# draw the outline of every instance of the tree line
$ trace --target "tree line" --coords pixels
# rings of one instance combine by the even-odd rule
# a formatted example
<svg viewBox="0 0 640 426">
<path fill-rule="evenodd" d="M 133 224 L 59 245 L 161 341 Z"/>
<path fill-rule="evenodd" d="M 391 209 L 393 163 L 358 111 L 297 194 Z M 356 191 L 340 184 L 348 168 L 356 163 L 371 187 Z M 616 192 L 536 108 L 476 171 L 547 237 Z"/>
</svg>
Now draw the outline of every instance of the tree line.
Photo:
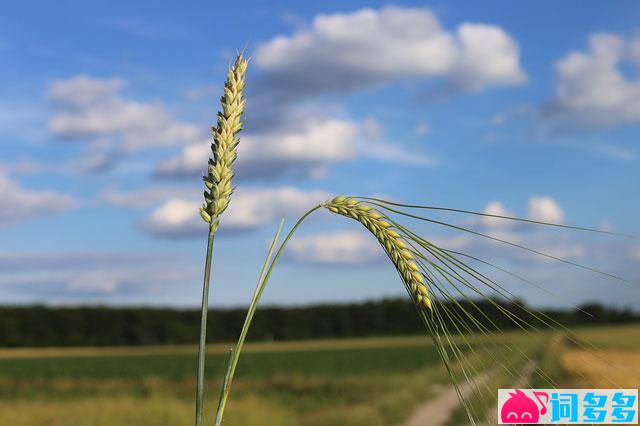
<svg viewBox="0 0 640 426">
<path fill-rule="evenodd" d="M 188 344 L 198 342 L 200 314 L 198 309 L 155 308 L 145 307 L 92 307 L 0 306 L 0 347 L 11 347 Z M 422 334 L 426 330 L 417 316 L 413 304 L 405 299 L 387 299 L 373 302 L 346 304 L 329 304 L 301 307 L 265 307 L 257 311 L 248 339 L 255 341 L 353 337 Z M 524 305 L 519 303 L 483 300 L 475 302 L 477 309 L 467 300 L 443 305 L 441 315 L 450 330 L 454 330 L 452 319 L 465 319 L 464 309 L 490 329 L 495 325 L 505 330 L 519 327 L 501 312 L 506 309 L 521 321 L 520 326 L 541 328 L 556 321 L 568 326 L 606 324 L 618 324 L 640 321 L 640 314 L 629 309 L 618 309 L 592 304 L 573 310 L 544 310 L 536 315 L 530 314 Z M 240 332 L 247 308 L 210 309 L 208 321 L 208 342 L 230 342 L 236 340 Z"/>
</svg>

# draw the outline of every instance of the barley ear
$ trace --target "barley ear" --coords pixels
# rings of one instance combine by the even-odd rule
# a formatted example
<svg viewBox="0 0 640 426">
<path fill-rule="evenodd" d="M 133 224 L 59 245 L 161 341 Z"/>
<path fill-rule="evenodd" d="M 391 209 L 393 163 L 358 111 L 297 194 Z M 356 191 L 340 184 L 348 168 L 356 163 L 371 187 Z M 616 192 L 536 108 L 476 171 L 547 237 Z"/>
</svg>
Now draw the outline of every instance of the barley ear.
<svg viewBox="0 0 640 426">
<path fill-rule="evenodd" d="M 376 237 L 393 263 L 414 300 L 419 306 L 431 309 L 431 297 L 424 278 L 417 264 L 411 251 L 401 236 L 394 229 L 388 218 L 367 204 L 349 197 L 339 196 L 321 205 L 333 213 L 354 219 L 359 222 Z"/>
<path fill-rule="evenodd" d="M 237 135 L 243 126 L 242 117 L 245 106 L 244 94 L 245 78 L 248 63 L 241 53 L 239 54 L 235 62 L 228 72 L 221 101 L 222 111 L 218 112 L 217 125 L 212 128 L 213 142 L 211 146 L 212 155 L 208 163 L 207 175 L 203 177 L 205 186 L 204 201 L 200 213 L 204 221 L 210 224 L 210 232 L 215 233 L 219 224 L 219 217 L 228 207 L 233 189 L 232 185 L 233 171 L 233 164 L 237 156 L 237 148 L 239 141 Z"/>
</svg>

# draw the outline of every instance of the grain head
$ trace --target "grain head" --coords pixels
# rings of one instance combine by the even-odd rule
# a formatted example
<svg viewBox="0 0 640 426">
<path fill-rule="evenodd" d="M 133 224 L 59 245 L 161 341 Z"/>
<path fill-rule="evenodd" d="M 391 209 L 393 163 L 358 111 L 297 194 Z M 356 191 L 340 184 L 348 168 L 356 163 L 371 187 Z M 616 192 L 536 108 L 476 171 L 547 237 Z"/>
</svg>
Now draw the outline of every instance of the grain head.
<svg viewBox="0 0 640 426">
<path fill-rule="evenodd" d="M 233 164 L 236 159 L 239 140 L 237 136 L 242 127 L 242 115 L 244 111 L 245 101 L 243 93 L 245 84 L 245 76 L 248 64 L 243 55 L 239 54 L 233 66 L 229 69 L 224 88 L 224 93 L 221 99 L 222 111 L 218 112 L 217 125 L 212 128 L 213 142 L 211 146 L 212 155 L 209 160 L 207 175 L 203 177 L 206 188 L 204 195 L 204 203 L 199 211 L 204 221 L 210 224 L 210 232 L 215 233 L 219 224 L 219 218 L 228 206 L 233 189 L 231 181 L 234 175 Z"/>
<path fill-rule="evenodd" d="M 351 218 L 359 222 L 377 238 L 396 268 L 407 288 L 418 305 L 426 308 L 431 309 L 431 298 L 428 291 L 423 274 L 415 260 L 411 250 L 399 233 L 395 229 L 389 218 L 367 204 L 349 197 L 339 196 L 321 205 L 334 213 Z"/>
</svg>

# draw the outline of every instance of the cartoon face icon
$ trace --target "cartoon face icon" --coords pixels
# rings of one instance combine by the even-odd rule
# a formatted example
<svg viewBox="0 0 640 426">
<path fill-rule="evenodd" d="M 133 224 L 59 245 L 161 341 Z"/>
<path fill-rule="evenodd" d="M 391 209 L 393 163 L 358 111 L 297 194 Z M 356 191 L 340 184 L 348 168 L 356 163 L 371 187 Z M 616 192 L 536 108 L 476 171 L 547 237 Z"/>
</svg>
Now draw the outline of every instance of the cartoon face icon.
<svg viewBox="0 0 640 426">
<path fill-rule="evenodd" d="M 540 412 L 536 403 L 521 391 L 517 390 L 514 392 L 509 392 L 510 397 L 503 405 L 501 411 L 501 422 L 509 424 L 533 424 L 539 421 Z M 546 413 L 546 409 L 542 403 L 542 414 Z M 548 397 L 546 393 L 536 392 L 544 395 Z M 537 394 L 536 397 L 541 402 Z"/>
</svg>

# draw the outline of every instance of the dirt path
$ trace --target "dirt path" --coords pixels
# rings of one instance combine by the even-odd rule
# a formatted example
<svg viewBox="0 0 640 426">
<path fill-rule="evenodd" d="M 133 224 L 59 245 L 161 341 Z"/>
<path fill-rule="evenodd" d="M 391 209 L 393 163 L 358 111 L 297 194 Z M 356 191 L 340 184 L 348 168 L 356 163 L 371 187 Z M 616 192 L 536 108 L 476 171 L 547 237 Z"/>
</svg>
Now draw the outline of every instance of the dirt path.
<svg viewBox="0 0 640 426">
<path fill-rule="evenodd" d="M 452 414 L 459 406 L 459 402 L 458 395 L 454 387 L 450 386 L 438 396 L 426 402 L 418 407 L 411 416 L 402 426 L 439 426 L 443 425 L 448 421 Z M 463 396 L 469 395 L 473 390 L 475 386 L 480 386 L 488 380 L 489 375 L 484 374 L 475 379 L 474 383 L 466 383 L 460 386 L 460 391 Z"/>
<path fill-rule="evenodd" d="M 447 422 L 453 413 L 459 406 L 459 402 L 458 395 L 454 387 L 450 386 L 446 390 L 436 397 L 420 405 L 402 426 L 442 426 Z M 520 377 L 518 381 L 512 385 L 515 388 L 522 388 L 527 386 L 532 378 L 536 367 L 535 363 L 529 362 L 523 369 Z M 475 379 L 474 383 L 466 383 L 460 387 L 460 391 L 465 397 L 472 393 L 475 386 L 480 386 L 486 382 L 491 375 L 489 374 L 484 374 Z M 497 419 L 497 406 L 488 413 L 486 419 Z"/>
</svg>

